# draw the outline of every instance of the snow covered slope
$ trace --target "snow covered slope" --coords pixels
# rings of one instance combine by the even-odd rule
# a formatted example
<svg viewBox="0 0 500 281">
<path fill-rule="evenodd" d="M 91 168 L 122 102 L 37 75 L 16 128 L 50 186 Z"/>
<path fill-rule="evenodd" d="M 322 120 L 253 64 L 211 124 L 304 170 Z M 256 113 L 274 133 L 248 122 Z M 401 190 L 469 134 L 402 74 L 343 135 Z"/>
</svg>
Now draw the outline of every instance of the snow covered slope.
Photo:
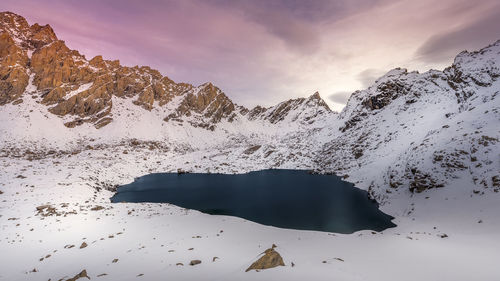
<svg viewBox="0 0 500 281">
<path fill-rule="evenodd" d="M 363 182 L 365 186 L 378 189 L 377 194 L 386 194 L 401 188 L 417 192 L 432 188 L 443 187 L 456 178 L 469 178 L 481 189 L 500 190 L 500 79 L 500 40 L 493 44 L 476 52 L 462 52 L 456 58 L 452 66 L 442 71 L 431 70 L 422 74 L 401 69 L 392 70 L 376 81 L 374 85 L 365 90 L 353 93 L 346 107 L 339 116 L 342 134 L 326 143 L 322 149 L 325 156 L 320 162 L 325 169 L 352 176 L 350 180 Z"/>
</svg>

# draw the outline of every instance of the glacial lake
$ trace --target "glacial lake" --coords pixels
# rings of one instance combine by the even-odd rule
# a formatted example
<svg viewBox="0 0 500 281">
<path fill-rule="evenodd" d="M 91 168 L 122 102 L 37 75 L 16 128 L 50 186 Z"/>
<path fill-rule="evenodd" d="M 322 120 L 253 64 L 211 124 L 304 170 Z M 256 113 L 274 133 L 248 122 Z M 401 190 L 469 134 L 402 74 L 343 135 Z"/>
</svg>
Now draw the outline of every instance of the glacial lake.
<svg viewBox="0 0 500 281">
<path fill-rule="evenodd" d="M 357 188 L 353 184 L 343 181 L 339 176 L 312 174 L 303 170 L 263 170 L 249 173 L 232 175 L 192 173 L 183 174 L 171 173 L 159 173 L 146 175 L 135 179 L 132 183 L 119 187 L 117 193 L 111 198 L 111 202 L 143 202 L 170 203 L 184 208 L 198 210 L 206 214 L 235 216 L 262 224 L 283 228 L 341 233 L 351 233 L 361 230 L 369 230 L 380 231 L 397 225 L 391 222 L 392 217 L 380 211 L 376 202 L 368 198 L 367 192 Z"/>
</svg>

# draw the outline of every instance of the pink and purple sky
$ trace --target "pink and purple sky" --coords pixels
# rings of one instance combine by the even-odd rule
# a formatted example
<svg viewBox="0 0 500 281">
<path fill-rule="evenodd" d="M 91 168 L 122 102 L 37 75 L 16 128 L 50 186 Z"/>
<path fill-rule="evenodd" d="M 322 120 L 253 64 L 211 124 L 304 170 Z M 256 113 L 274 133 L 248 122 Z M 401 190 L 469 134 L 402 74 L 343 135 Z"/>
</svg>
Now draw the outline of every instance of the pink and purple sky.
<svg viewBox="0 0 500 281">
<path fill-rule="evenodd" d="M 462 50 L 476 50 L 500 39 L 500 0 L 334 0 L 330 1 L 282 0 L 194 0 L 172 1 L 150 0 L 145 1 L 121 0 L 1 0 L 0 10 L 14 12 L 26 17 L 29 23 L 51 24 L 60 39 L 65 40 L 69 47 L 78 50 L 89 58 L 101 54 L 107 59 L 119 59 L 123 65 L 149 65 L 176 81 L 197 84 L 212 81 L 237 103 L 249 107 L 259 104 L 269 106 L 286 99 L 307 96 L 318 91 L 334 110 L 341 110 L 351 92 L 364 88 L 385 72 L 397 66 L 424 72 L 430 68 L 440 69 L 451 64 L 455 55 Z"/>
</svg>

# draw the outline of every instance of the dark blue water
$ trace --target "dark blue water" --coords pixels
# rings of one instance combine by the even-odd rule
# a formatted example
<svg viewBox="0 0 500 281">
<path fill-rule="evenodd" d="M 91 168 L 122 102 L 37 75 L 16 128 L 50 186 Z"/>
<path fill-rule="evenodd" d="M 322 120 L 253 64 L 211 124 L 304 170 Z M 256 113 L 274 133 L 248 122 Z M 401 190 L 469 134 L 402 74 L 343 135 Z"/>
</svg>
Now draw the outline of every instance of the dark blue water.
<svg viewBox="0 0 500 281">
<path fill-rule="evenodd" d="M 360 230 L 368 229 L 377 231 L 396 226 L 391 222 L 392 217 L 380 211 L 376 202 L 369 199 L 366 191 L 361 190 L 333 175 L 310 174 L 306 171 L 298 170 L 265 170 L 235 175 L 213 174 L 187 174 L 165 173 L 151 174 L 137 178 L 133 183 L 119 187 L 118 192 L 111 198 L 111 202 L 164 202 L 210 214 L 235 216 L 266 225 L 294 229 L 323 231 L 341 233 L 350 233 Z"/>
</svg>

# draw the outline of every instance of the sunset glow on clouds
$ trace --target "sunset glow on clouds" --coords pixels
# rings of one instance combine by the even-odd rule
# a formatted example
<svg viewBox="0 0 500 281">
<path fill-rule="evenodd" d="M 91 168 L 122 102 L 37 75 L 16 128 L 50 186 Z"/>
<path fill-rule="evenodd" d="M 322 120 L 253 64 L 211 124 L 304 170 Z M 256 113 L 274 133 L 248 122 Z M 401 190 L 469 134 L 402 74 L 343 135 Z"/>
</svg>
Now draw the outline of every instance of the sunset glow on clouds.
<svg viewBox="0 0 500 281">
<path fill-rule="evenodd" d="M 500 2 L 496 0 L 469 1 L 453 0 L 434 1 L 430 0 L 412 1 L 367 0 L 313 1 L 253 1 L 210 0 L 164 1 L 157 0 L 141 1 L 50 1 L 2 0 L 0 7 L 2 11 L 11 11 L 26 17 L 29 23 L 51 24 L 58 36 L 71 48 L 78 50 L 89 58 L 101 54 L 107 59 L 119 59 L 123 65 L 149 65 L 176 81 L 197 84 L 212 81 L 237 103 L 249 107 L 259 104 L 269 106 L 285 99 L 307 96 L 318 90 L 333 109 L 341 110 L 351 92 L 364 88 L 385 72 L 399 66 L 414 70 L 425 71 L 431 68 L 440 69 L 450 64 L 457 53 L 465 49 L 474 50 L 492 43 L 500 38 Z"/>
</svg>

